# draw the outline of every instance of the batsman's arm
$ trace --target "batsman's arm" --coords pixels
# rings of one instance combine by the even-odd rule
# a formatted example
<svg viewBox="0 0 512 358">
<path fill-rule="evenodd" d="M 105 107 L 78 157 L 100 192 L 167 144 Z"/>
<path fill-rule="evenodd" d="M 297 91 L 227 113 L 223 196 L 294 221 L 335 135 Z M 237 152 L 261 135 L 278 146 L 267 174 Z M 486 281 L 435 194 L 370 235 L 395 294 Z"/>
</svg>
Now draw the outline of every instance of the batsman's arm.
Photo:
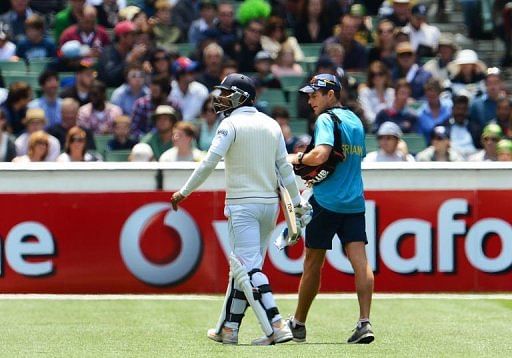
<svg viewBox="0 0 512 358">
<path fill-rule="evenodd" d="M 189 195 L 199 187 L 211 174 L 219 162 L 222 158 L 221 156 L 213 152 L 209 151 L 204 159 L 200 163 L 189 178 L 185 184 L 179 191 L 185 197 Z"/>
<path fill-rule="evenodd" d="M 298 206 L 301 202 L 301 198 L 299 192 L 296 182 L 295 177 L 292 166 L 287 161 L 287 155 L 286 146 L 283 137 L 280 142 L 278 150 L 278 154 L 276 162 L 278 173 L 281 177 L 282 183 L 288 191 L 291 198 L 294 206 Z"/>
</svg>

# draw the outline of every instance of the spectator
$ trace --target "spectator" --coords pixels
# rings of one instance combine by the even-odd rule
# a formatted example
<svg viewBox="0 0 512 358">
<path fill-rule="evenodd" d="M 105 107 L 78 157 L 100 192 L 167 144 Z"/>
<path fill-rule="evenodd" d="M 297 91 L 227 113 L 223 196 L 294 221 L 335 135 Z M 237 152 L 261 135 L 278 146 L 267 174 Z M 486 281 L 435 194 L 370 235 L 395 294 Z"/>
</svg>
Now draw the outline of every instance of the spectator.
<svg viewBox="0 0 512 358">
<path fill-rule="evenodd" d="M 89 95 L 90 95 L 91 102 L 80 107 L 78 115 L 78 125 L 86 128 L 92 130 L 94 134 L 112 134 L 114 118 L 123 114 L 120 107 L 114 105 L 106 100 L 106 87 L 102 82 L 95 80 L 92 85 Z"/>
<path fill-rule="evenodd" d="M 403 27 L 407 25 L 410 20 L 411 16 L 411 7 L 410 0 L 392 0 L 392 10 L 391 14 L 387 15 L 385 18 L 394 23 L 395 27 Z"/>
<path fill-rule="evenodd" d="M 78 69 L 76 73 L 74 85 L 64 88 L 60 94 L 60 98 L 72 98 L 79 102 L 80 106 L 84 105 L 90 102 L 90 92 L 92 84 L 94 80 L 95 72 L 93 66 L 93 62 L 87 59 L 84 59 L 80 61 Z"/>
<path fill-rule="evenodd" d="M 49 141 L 49 137 L 47 133 L 41 130 L 31 134 L 28 138 L 28 147 L 27 154 L 17 156 L 12 161 L 18 163 L 39 162 L 43 162 L 48 155 Z"/>
<path fill-rule="evenodd" d="M 173 147 L 164 152 L 159 159 L 160 162 L 170 162 L 185 161 L 200 162 L 204 156 L 205 153 L 195 147 L 194 144 L 196 136 L 196 128 L 192 123 L 182 122 L 177 122 L 174 126 L 172 130 L 173 135 L 172 136 Z"/>
<path fill-rule="evenodd" d="M 46 70 L 41 73 L 38 80 L 42 90 L 42 96 L 33 100 L 28 104 L 28 108 L 40 108 L 44 110 L 46 119 L 49 121 L 48 125 L 51 126 L 61 122 L 61 105 L 62 99 L 58 97 L 59 81 L 58 73 L 52 70 Z"/>
<path fill-rule="evenodd" d="M 58 13 L 55 18 L 54 31 L 55 41 L 58 43 L 62 33 L 63 33 L 66 28 L 77 23 L 79 18 L 83 16 L 83 8 L 87 0 L 69 0 L 69 6 L 63 10 Z"/>
<path fill-rule="evenodd" d="M 228 2 L 224 1 L 219 3 L 218 8 L 218 20 L 214 26 L 214 27 L 207 30 L 202 33 L 202 38 L 210 38 L 215 40 L 223 49 L 225 54 L 231 58 L 236 58 L 236 50 L 239 41 L 242 37 L 242 31 L 237 22 L 235 22 L 233 5 Z"/>
<path fill-rule="evenodd" d="M 99 159 L 94 155 L 87 151 L 87 136 L 85 131 L 81 127 L 75 126 L 70 128 L 67 134 L 65 143 L 64 152 L 57 157 L 57 162 L 63 162 L 96 161 Z"/>
<path fill-rule="evenodd" d="M 0 109 L 0 162 L 9 162 L 13 160 L 16 155 L 16 149 L 13 137 L 5 131 L 6 127 L 7 120 L 4 113 L 2 109 Z"/>
<path fill-rule="evenodd" d="M 111 151 L 114 150 L 127 150 L 132 149 L 137 142 L 130 137 L 131 123 L 131 119 L 127 116 L 122 115 L 114 118 L 113 131 L 113 138 L 108 141 L 107 146 L 107 150 Z"/>
<path fill-rule="evenodd" d="M 46 68 L 53 70 L 57 72 L 78 72 L 80 67 L 80 63 L 84 58 L 88 56 L 89 52 L 89 48 L 85 45 L 81 45 L 79 41 L 75 40 L 66 42 L 60 49 L 58 57 L 48 64 Z M 75 81 L 65 84 L 61 84 L 61 86 L 71 85 Z"/>
<path fill-rule="evenodd" d="M 296 61 L 301 61 L 304 59 L 304 55 L 295 37 L 286 35 L 284 20 L 276 16 L 273 16 L 269 18 L 265 27 L 264 34 L 261 38 L 261 45 L 263 49 L 270 54 L 273 59 L 277 59 L 279 53 L 283 47 L 286 47 L 293 52 Z"/>
<path fill-rule="evenodd" d="M 463 161 L 465 158 L 450 146 L 450 137 L 446 127 L 441 126 L 437 126 L 432 129 L 429 140 L 430 138 L 431 145 L 416 155 L 416 160 L 420 162 L 443 161 Z"/>
<path fill-rule="evenodd" d="M 238 70 L 242 73 L 255 72 L 254 59 L 257 53 L 262 50 L 261 41 L 261 36 L 263 32 L 263 24 L 256 20 L 251 20 L 244 29 L 244 34 L 239 47 L 239 50 L 236 55 L 236 59 L 238 63 Z"/>
<path fill-rule="evenodd" d="M 153 152 L 150 145 L 146 143 L 138 143 L 133 147 L 128 159 L 128 161 L 133 162 L 149 162 L 154 161 L 154 157 Z"/>
<path fill-rule="evenodd" d="M 73 98 L 67 98 L 62 99 L 61 110 L 61 114 L 62 122 L 55 124 L 48 129 L 48 133 L 58 139 L 60 144 L 61 148 L 64 148 L 67 134 L 69 130 L 73 127 L 77 125 L 78 113 L 80 106 L 79 102 Z M 88 150 L 95 150 L 96 148 L 93 134 L 91 130 L 81 127 L 86 133 L 87 139 L 86 143 Z"/>
<path fill-rule="evenodd" d="M 303 76 L 304 73 L 302 68 L 297 62 L 294 56 L 294 52 L 292 48 L 287 45 L 283 45 L 280 50 L 276 59 L 275 63 L 271 66 L 271 70 L 272 74 L 278 78 L 288 76 Z"/>
<path fill-rule="evenodd" d="M 497 161 L 512 161 L 512 140 L 508 139 L 503 139 L 498 142 L 497 147 Z"/>
<path fill-rule="evenodd" d="M 238 9 L 237 14 L 237 18 L 241 25 L 245 26 L 249 23 L 254 20 L 260 21 L 264 23 L 268 18 L 271 15 L 272 9 L 271 5 L 265 0 L 244 0 Z"/>
<path fill-rule="evenodd" d="M 200 13 L 199 6 L 200 0 L 178 0 L 172 11 L 172 22 L 180 29 L 182 33 L 186 34 L 192 23 L 192 22 L 200 17 Z"/>
<path fill-rule="evenodd" d="M 30 146 L 30 136 L 34 133 L 43 131 L 47 123 L 44 112 L 42 109 L 37 108 L 27 109 L 26 115 L 23 121 L 26 131 L 17 138 L 15 142 L 17 155 L 20 156 L 27 154 Z M 59 141 L 54 137 L 45 133 L 48 140 L 48 146 L 46 154 L 44 158 L 45 161 L 55 161 L 60 152 L 61 147 Z"/>
<path fill-rule="evenodd" d="M 399 126 L 402 132 L 407 133 L 415 133 L 417 130 L 417 126 L 418 118 L 414 113 L 407 108 L 407 105 L 411 95 L 411 88 L 405 79 L 400 79 L 395 86 L 395 98 L 391 107 L 380 111 L 377 115 L 375 120 L 374 129 L 377 129 L 385 122 L 391 121 Z"/>
<path fill-rule="evenodd" d="M 325 51 L 323 55 L 321 55 L 318 61 L 322 58 L 326 57 L 334 63 L 335 70 L 336 75 L 340 78 L 347 77 L 352 77 L 348 73 L 345 77 L 345 72 L 343 66 L 345 56 L 345 52 L 344 47 L 337 43 L 330 43 L 325 46 Z"/>
<path fill-rule="evenodd" d="M 365 118 L 371 126 L 375 121 L 377 113 L 392 106 L 395 96 L 395 91 L 392 87 L 390 70 L 380 61 L 371 62 L 368 72 L 366 86 L 360 86 L 359 91 L 359 101 L 363 109 Z"/>
<path fill-rule="evenodd" d="M 453 102 L 452 117 L 446 122 L 443 125 L 447 127 L 450 137 L 451 147 L 453 148 L 467 158 L 476 152 L 476 146 L 480 144 L 480 127 L 469 121 L 469 99 L 465 96 L 455 96 Z"/>
<path fill-rule="evenodd" d="M 10 41 L 7 33 L 8 29 L 7 30 L 8 25 L 0 22 L 0 61 L 7 61 L 18 60 L 15 56 L 16 50 L 16 45 Z"/>
<path fill-rule="evenodd" d="M 366 162 L 415 162 L 414 158 L 409 154 L 402 152 L 398 147 L 402 136 L 402 132 L 397 124 L 390 122 L 385 122 L 378 128 L 377 137 L 379 147 L 378 151 L 374 151 L 367 154 L 363 161 Z"/>
<path fill-rule="evenodd" d="M 306 43 L 320 43 L 326 40 L 332 33 L 332 28 L 330 25 L 328 13 L 323 0 L 305 0 L 302 4 L 298 20 L 294 28 L 294 34 L 299 44 Z"/>
<path fill-rule="evenodd" d="M 32 98 L 32 91 L 29 85 L 25 82 L 14 82 L 9 85 L 7 100 L 2 104 L 1 108 L 3 111 L 7 120 L 7 130 L 16 136 L 20 134 L 24 129 L 22 121 L 25 116 L 26 109 Z"/>
<path fill-rule="evenodd" d="M 25 22 L 26 39 L 20 40 L 18 43 L 16 51 L 16 55 L 28 62 L 33 59 L 40 58 L 45 58 L 56 57 L 56 48 L 54 43 L 50 40 L 44 37 L 44 21 L 41 16 L 33 14 Z"/>
<path fill-rule="evenodd" d="M 394 37 L 395 27 L 393 23 L 390 20 L 384 19 L 380 20 L 377 26 L 377 37 L 376 41 L 375 46 L 370 49 L 368 55 L 369 63 L 371 63 L 378 60 L 383 62 L 389 69 L 392 69 L 396 61 L 395 50 L 395 41 Z"/>
<path fill-rule="evenodd" d="M 100 25 L 97 25 L 97 11 L 95 7 L 86 4 L 83 9 L 83 15 L 78 19 L 78 23 L 65 29 L 59 40 L 60 47 L 68 41 L 76 40 L 90 48 L 89 56 L 95 57 L 99 57 L 104 47 L 110 45 L 110 39 L 104 27 Z"/>
<path fill-rule="evenodd" d="M 127 67 L 125 84 L 124 83 L 113 91 L 111 98 L 111 103 L 120 107 L 125 115 L 131 116 L 133 113 L 133 108 L 136 100 L 142 97 L 149 95 L 149 88 L 144 84 L 145 76 L 141 65 L 137 64 L 134 64 Z"/>
<path fill-rule="evenodd" d="M 192 44 L 195 48 L 198 45 L 201 39 L 201 33 L 210 29 L 214 27 L 217 14 L 217 4 L 215 0 L 200 0 L 199 5 L 200 15 L 198 19 L 193 21 L 188 31 L 188 42 Z"/>
<path fill-rule="evenodd" d="M 451 88 L 454 95 L 464 95 L 469 96 L 470 100 L 484 92 L 484 81 L 487 68 L 483 62 L 479 60 L 475 51 L 467 49 L 457 53 L 455 60 L 448 65 L 448 70 L 451 76 Z"/>
<path fill-rule="evenodd" d="M 419 110 L 418 119 L 418 127 L 419 131 L 425 138 L 427 144 L 430 144 L 431 133 L 433 128 L 443 124 L 450 119 L 452 110 L 452 104 L 451 100 L 445 99 L 439 99 L 442 91 L 442 87 L 439 81 L 435 78 L 431 78 L 426 83 L 424 88 L 425 92 L 426 101 Z"/>
<path fill-rule="evenodd" d="M 443 83 L 449 80 L 448 64 L 455 59 L 454 58 L 455 54 L 458 49 L 455 40 L 454 36 L 450 33 L 441 33 L 437 50 L 437 56 L 434 58 L 426 62 L 423 66 L 424 70 L 425 70 L 431 73 L 433 77 L 438 78 Z"/>
<path fill-rule="evenodd" d="M 198 81 L 207 87 L 209 92 L 213 91 L 214 87 L 220 83 L 222 79 L 220 76 L 221 75 L 222 65 L 224 57 L 224 52 L 222 48 L 216 43 L 211 43 L 205 47 L 203 51 L 203 69 L 197 79 Z"/>
<path fill-rule="evenodd" d="M 216 134 L 216 132 L 221 120 L 220 117 L 216 113 L 212 103 L 212 99 L 211 94 L 204 102 L 202 107 L 198 125 L 199 129 L 198 142 L 198 148 L 203 151 L 207 151 L 209 148 Z"/>
<path fill-rule="evenodd" d="M 470 115 L 470 120 L 478 124 L 483 127 L 492 120 L 496 118 L 496 109 L 498 100 L 500 99 L 503 93 L 503 85 L 501 77 L 501 72 L 498 68 L 494 67 L 488 69 L 485 81 L 486 93 L 475 99 L 474 100 L 471 106 Z"/>
<path fill-rule="evenodd" d="M 118 21 L 119 7 L 116 0 L 102 0 L 100 4 L 95 6 L 98 12 L 98 23 L 106 28 L 113 28 Z"/>
<path fill-rule="evenodd" d="M 502 139 L 503 135 L 501 128 L 496 124 L 492 123 L 485 126 L 482 131 L 481 140 L 483 149 L 469 157 L 469 161 L 497 161 L 497 143 Z"/>
<path fill-rule="evenodd" d="M 366 9 L 363 4 L 355 3 L 350 6 L 349 14 L 356 20 L 357 33 L 356 31 L 355 39 L 364 46 L 366 47 L 369 43 L 373 42 L 373 38 L 370 29 L 372 26 L 371 19 L 365 16 L 366 14 Z"/>
<path fill-rule="evenodd" d="M 208 89 L 202 84 L 196 81 L 195 80 L 195 73 L 198 67 L 198 64 L 186 57 L 179 57 L 173 64 L 173 70 L 176 80 L 172 81 L 171 91 L 169 96 L 169 100 L 175 108 L 181 111 L 183 121 L 191 121 L 196 120 L 200 112 L 201 107 L 209 94 Z"/>
<path fill-rule="evenodd" d="M 144 134 L 148 133 L 153 127 L 151 122 L 150 124 L 150 117 L 152 112 L 160 105 L 169 105 L 168 98 L 171 88 L 170 81 L 168 77 L 162 75 L 152 76 L 150 87 L 150 94 L 136 100 L 133 108 L 132 123 L 132 134 L 137 138 Z"/>
<path fill-rule="evenodd" d="M 412 15 L 410 19 L 410 23 L 404 28 L 409 34 L 410 41 L 413 49 L 419 58 L 427 56 L 429 57 L 433 57 L 438 46 L 440 36 L 440 32 L 437 27 L 430 25 L 426 22 L 427 16 L 427 6 L 421 3 L 413 6 L 412 9 Z"/>
<path fill-rule="evenodd" d="M 172 7 L 167 0 L 158 0 L 155 5 L 156 11 L 154 17 L 150 18 L 149 23 L 151 25 L 156 41 L 156 46 L 163 48 L 169 51 L 173 50 L 175 44 L 180 42 L 184 39 L 187 32 L 183 32 L 171 18 L 172 11 Z"/>
<path fill-rule="evenodd" d="M 409 42 L 402 42 L 397 44 L 396 48 L 397 58 L 397 66 L 393 69 L 392 76 L 395 81 L 404 77 L 411 86 L 412 93 L 412 97 L 417 100 L 424 98 L 424 85 L 431 76 L 431 74 L 425 70 L 416 63 L 416 56 Z"/>
<path fill-rule="evenodd" d="M 173 128 L 177 121 L 177 113 L 173 107 L 166 105 L 159 105 L 152 116 L 152 120 L 154 124 L 155 129 L 142 138 L 141 142 L 149 144 L 156 160 L 158 160 L 162 154 L 171 148 L 173 144 L 172 137 L 173 139 Z"/>
<path fill-rule="evenodd" d="M 153 75 L 163 75 L 170 78 L 171 76 L 171 57 L 168 51 L 163 48 L 158 47 L 151 51 L 149 60 L 149 64 L 150 70 L 145 72 L 149 72 Z"/>
<path fill-rule="evenodd" d="M 280 80 L 271 72 L 271 68 L 273 61 L 270 55 L 265 51 L 261 51 L 256 54 L 255 59 L 256 76 L 252 79 L 257 83 L 258 83 L 260 88 L 266 88 L 281 89 L 282 87 Z"/>
<path fill-rule="evenodd" d="M 8 25 L 9 30 L 9 34 L 16 44 L 25 38 L 25 26 L 26 20 L 36 13 L 28 6 L 30 1 L 26 0 L 10 0 L 11 10 L 0 16 L 0 22 Z"/>
<path fill-rule="evenodd" d="M 228 60 L 224 62 L 222 66 L 221 74 L 220 78 L 223 79 L 229 75 L 230 74 L 239 72 L 238 71 L 238 67 L 236 61 L 232 60 Z"/>
<path fill-rule="evenodd" d="M 109 46 L 102 51 L 98 65 L 98 77 L 105 83 L 107 87 L 119 87 L 124 81 L 124 73 L 126 66 L 135 63 L 142 63 L 143 56 L 145 56 L 148 48 L 146 44 L 141 44 L 135 45 L 135 26 L 132 22 L 126 21 L 122 21 L 116 25 L 114 32 L 116 40 L 115 44 Z"/>
<path fill-rule="evenodd" d="M 510 128 L 512 116 L 512 104 L 509 97 L 502 97 L 498 99 L 496 107 L 496 117 L 490 121 L 491 123 L 495 123 L 499 125 L 506 137 L 510 137 Z"/>
<path fill-rule="evenodd" d="M 271 117 L 275 119 L 279 125 L 281 129 L 285 141 L 286 147 L 288 153 L 294 153 L 294 148 L 299 138 L 292 133 L 292 130 L 289 124 L 290 120 L 290 116 L 288 111 L 285 107 L 277 106 L 272 109 Z"/>
<path fill-rule="evenodd" d="M 345 15 L 341 18 L 340 25 L 340 30 L 338 35 L 330 37 L 324 41 L 324 48 L 323 52 L 325 52 L 325 46 L 330 43 L 338 43 L 342 45 L 345 51 L 345 56 L 343 64 L 343 68 L 347 71 L 351 71 L 366 70 L 367 66 L 367 53 L 365 47 L 355 40 L 355 36 L 358 30 L 356 20 L 352 15 Z"/>
</svg>

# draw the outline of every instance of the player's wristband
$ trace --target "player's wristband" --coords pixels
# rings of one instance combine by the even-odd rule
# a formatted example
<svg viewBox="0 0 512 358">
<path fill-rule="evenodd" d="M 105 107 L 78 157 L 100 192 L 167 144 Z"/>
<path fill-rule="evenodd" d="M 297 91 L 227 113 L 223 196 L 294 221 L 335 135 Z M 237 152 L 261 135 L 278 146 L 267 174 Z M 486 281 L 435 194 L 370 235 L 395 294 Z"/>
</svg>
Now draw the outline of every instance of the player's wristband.
<svg viewBox="0 0 512 358">
<path fill-rule="evenodd" d="M 304 158 L 304 153 L 302 152 L 298 152 L 297 155 L 297 160 L 299 164 L 302 164 L 303 156 Z"/>
</svg>

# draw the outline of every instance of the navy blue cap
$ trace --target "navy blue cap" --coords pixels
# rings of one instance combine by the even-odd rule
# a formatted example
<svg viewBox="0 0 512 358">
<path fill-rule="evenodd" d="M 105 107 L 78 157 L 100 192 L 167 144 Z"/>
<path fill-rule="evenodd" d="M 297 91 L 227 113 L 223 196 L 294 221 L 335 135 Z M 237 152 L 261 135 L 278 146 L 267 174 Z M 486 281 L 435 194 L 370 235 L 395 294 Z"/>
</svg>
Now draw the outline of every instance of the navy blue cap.
<svg viewBox="0 0 512 358">
<path fill-rule="evenodd" d="M 339 91 L 341 90 L 341 85 L 337 77 L 331 74 L 318 74 L 311 79 L 309 85 L 303 87 L 298 91 L 305 93 L 312 93 L 316 91 L 321 89 Z"/>
</svg>

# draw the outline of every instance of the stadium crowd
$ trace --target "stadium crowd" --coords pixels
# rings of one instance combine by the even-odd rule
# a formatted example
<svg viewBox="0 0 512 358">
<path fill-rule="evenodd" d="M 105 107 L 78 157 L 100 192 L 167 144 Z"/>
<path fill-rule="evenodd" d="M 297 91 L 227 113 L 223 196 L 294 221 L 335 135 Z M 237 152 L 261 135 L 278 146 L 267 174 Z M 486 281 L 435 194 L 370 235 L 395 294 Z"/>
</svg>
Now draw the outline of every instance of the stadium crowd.
<svg viewBox="0 0 512 358">
<path fill-rule="evenodd" d="M 500 67 L 484 63 L 474 49 L 460 46 L 454 33 L 442 32 L 430 22 L 429 6 L 436 6 L 438 19 L 445 16 L 446 1 L 427 2 L 404 0 L 373 1 L 329 0 L 248 0 L 242 1 L 186 0 L 8 0 L 0 6 L 0 162 L 124 160 L 200 161 L 211 142 L 222 117 L 216 115 L 211 102 L 211 93 L 226 75 L 237 71 L 253 77 L 257 88 L 257 108 L 275 118 L 282 128 L 289 153 L 303 150 L 309 142 L 315 118 L 304 96 L 297 93 L 298 88 L 318 72 L 338 75 L 343 85 L 342 102 L 358 115 L 367 130 L 368 161 L 512 161 L 512 101 L 505 85 L 505 66 L 511 64 L 508 44 Z M 510 43 L 512 2 L 460 0 L 469 37 L 483 36 L 489 32 L 486 11 L 494 11 L 492 26 L 501 34 L 506 44 Z M 476 6 L 482 16 L 471 16 L 471 6 Z"/>
</svg>

